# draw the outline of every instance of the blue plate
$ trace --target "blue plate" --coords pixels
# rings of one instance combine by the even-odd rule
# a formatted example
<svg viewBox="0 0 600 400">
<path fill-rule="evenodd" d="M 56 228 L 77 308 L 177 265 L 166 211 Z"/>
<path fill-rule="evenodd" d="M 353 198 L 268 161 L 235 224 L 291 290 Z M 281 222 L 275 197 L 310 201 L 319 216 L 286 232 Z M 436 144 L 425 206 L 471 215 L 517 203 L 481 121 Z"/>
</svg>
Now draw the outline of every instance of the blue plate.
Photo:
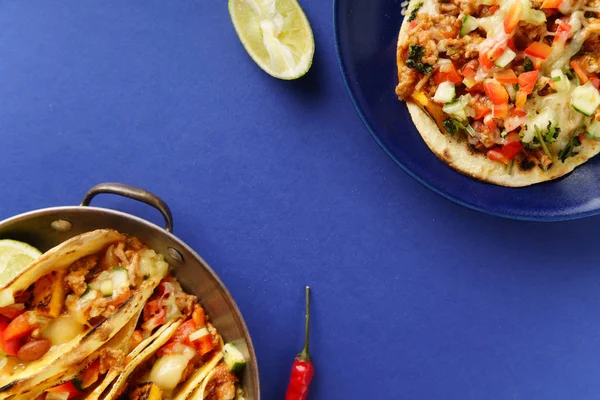
<svg viewBox="0 0 600 400">
<path fill-rule="evenodd" d="M 429 188 L 447 198 L 469 208 L 498 216 L 522 220 L 551 221 L 580 218 L 600 213 L 600 157 L 591 160 L 564 178 L 524 188 L 506 188 L 480 182 L 457 172 L 438 159 L 428 148 L 413 125 L 406 106 L 397 100 L 394 90 L 397 83 L 395 56 L 397 37 L 402 21 L 400 0 L 334 0 L 334 32 L 338 57 L 348 91 L 360 116 L 377 142 L 392 159 L 410 175 Z"/>
</svg>

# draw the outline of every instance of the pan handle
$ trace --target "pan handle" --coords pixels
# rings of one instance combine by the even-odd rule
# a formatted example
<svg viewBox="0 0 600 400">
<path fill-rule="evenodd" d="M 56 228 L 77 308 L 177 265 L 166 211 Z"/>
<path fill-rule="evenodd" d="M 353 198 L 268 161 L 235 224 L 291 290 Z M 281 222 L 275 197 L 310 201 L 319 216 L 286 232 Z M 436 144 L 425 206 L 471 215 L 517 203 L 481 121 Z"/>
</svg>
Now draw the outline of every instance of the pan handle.
<svg viewBox="0 0 600 400">
<path fill-rule="evenodd" d="M 86 194 L 80 205 L 83 206 L 89 206 L 90 202 L 96 195 L 104 193 L 113 194 L 129 198 L 148 204 L 158 210 L 163 216 L 165 220 L 165 228 L 168 232 L 172 232 L 173 226 L 173 219 L 172 214 L 167 204 L 162 199 L 150 192 L 143 189 L 132 186 L 119 183 L 109 183 L 101 183 L 91 188 Z"/>
</svg>

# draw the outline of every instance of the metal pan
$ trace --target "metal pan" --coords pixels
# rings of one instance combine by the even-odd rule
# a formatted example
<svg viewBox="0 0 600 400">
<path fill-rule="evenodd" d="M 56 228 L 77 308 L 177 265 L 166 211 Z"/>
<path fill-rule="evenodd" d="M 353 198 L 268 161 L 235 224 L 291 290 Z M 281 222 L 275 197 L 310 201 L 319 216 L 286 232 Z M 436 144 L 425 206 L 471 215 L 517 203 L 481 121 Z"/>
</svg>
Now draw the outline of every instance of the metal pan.
<svg viewBox="0 0 600 400">
<path fill-rule="evenodd" d="M 210 316 L 213 323 L 226 341 L 234 343 L 248 361 L 242 377 L 242 384 L 249 400 L 260 400 L 258 368 L 250 335 L 239 309 L 228 291 L 216 274 L 201 257 L 182 241 L 172 234 L 173 220 L 171 212 L 166 203 L 157 196 L 143 189 L 117 183 L 103 183 L 95 186 L 87 192 L 80 206 L 69 206 L 45 208 L 18 215 L 0 222 L 0 239 L 9 238 L 27 242 L 44 251 L 72 237 L 88 231 L 103 228 L 110 228 L 137 237 L 157 252 L 162 253 L 173 269 L 175 275 L 186 291 L 197 296 Z M 163 215 L 166 224 L 164 229 L 143 219 L 129 214 L 114 210 L 89 206 L 93 197 L 101 193 L 110 193 L 143 202 L 157 209 Z"/>
</svg>

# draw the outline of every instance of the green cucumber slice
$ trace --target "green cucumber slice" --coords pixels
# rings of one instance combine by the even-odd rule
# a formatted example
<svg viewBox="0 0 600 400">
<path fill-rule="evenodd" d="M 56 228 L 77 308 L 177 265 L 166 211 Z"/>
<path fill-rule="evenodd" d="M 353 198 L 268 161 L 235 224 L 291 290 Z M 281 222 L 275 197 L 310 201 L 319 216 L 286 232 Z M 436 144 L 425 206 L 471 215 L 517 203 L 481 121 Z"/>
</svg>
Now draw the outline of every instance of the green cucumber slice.
<svg viewBox="0 0 600 400">
<path fill-rule="evenodd" d="M 470 15 L 466 15 L 463 19 L 460 31 L 460 37 L 462 37 L 471 32 L 477 29 L 479 25 L 478 19 Z"/>
<path fill-rule="evenodd" d="M 230 371 L 234 372 L 238 372 L 245 367 L 246 362 L 241 352 L 231 343 L 226 343 L 223 348 L 223 359 L 225 363 L 228 367 Z"/>
<path fill-rule="evenodd" d="M 571 98 L 571 106 L 577 111 L 587 116 L 591 116 L 600 104 L 600 94 L 596 88 L 589 82 L 582 86 L 579 86 L 573 90 Z"/>
</svg>

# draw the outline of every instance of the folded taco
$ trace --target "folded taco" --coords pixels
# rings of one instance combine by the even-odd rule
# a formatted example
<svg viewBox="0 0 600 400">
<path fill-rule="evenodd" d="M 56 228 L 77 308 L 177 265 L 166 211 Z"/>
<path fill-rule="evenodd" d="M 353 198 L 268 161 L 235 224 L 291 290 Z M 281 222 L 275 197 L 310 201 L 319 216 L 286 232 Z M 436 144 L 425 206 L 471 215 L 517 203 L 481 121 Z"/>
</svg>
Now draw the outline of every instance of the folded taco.
<svg viewBox="0 0 600 400">
<path fill-rule="evenodd" d="M 136 327 L 144 306 L 168 271 L 168 265 L 162 257 L 136 239 L 111 230 L 98 230 L 75 237 L 50 250 L 24 270 L 0 290 L 0 347 L 5 356 L 1 358 L 0 379 L 0 398 L 18 395 L 33 398 L 27 393 L 45 388 L 56 382 L 82 363 L 89 362 L 87 369 L 92 365 L 102 366 L 102 354 L 106 356 L 113 347 L 122 347 L 125 339 L 129 340 L 128 327 Z M 166 323 L 166 319 L 156 324 L 140 341 L 150 337 L 155 330 Z M 128 347 L 121 352 L 127 353 L 135 349 Z"/>
<path fill-rule="evenodd" d="M 169 277 L 162 282 L 154 296 L 146 305 L 142 319 L 146 320 L 143 324 L 151 323 L 156 317 L 170 312 L 163 307 L 174 299 L 179 297 L 175 304 L 185 304 L 185 308 L 180 308 L 181 316 L 178 321 L 166 330 L 148 346 L 125 368 L 121 371 L 117 379 L 102 397 L 107 399 L 126 398 L 137 400 L 146 399 L 172 399 L 181 400 L 191 398 L 198 398 L 196 393 L 204 384 L 203 398 L 209 400 L 231 400 L 243 398 L 236 374 L 245 366 L 244 356 L 231 344 L 224 344 L 222 338 L 208 318 L 196 297 L 185 294 L 177 282 Z M 210 387 L 205 384 L 209 375 L 214 377 Z"/>
</svg>

